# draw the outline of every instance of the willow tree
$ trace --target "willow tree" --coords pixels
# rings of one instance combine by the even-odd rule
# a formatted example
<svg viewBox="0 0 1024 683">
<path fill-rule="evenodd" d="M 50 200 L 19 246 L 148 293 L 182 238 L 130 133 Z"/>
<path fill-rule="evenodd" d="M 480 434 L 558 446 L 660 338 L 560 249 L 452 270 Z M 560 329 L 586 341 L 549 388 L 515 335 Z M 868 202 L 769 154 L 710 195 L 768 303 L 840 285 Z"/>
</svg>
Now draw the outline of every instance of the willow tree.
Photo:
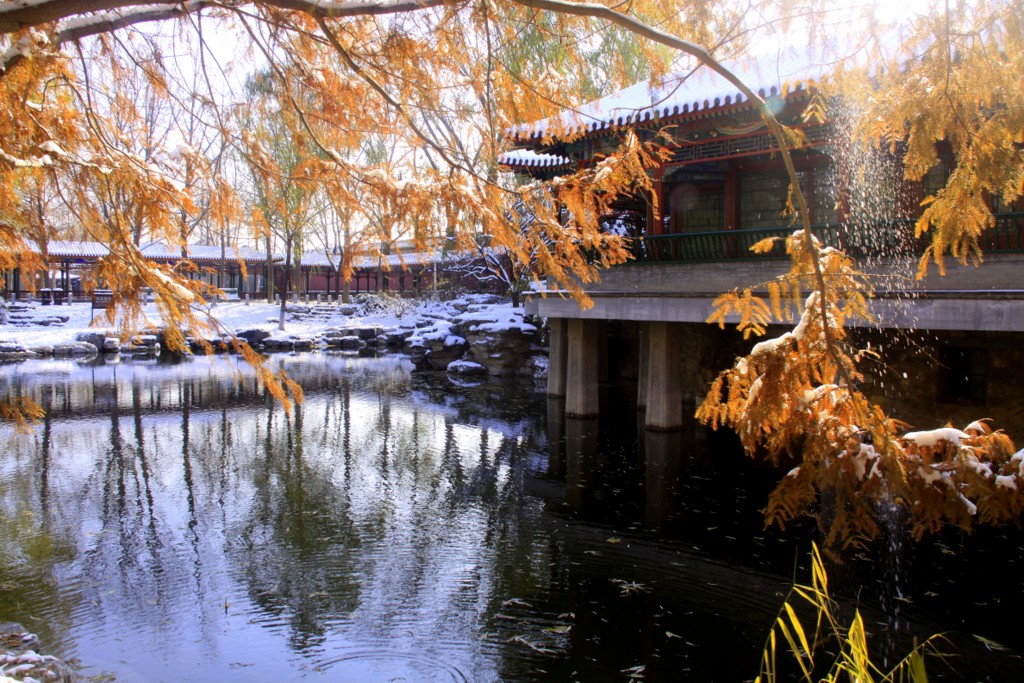
<svg viewBox="0 0 1024 683">
<path fill-rule="evenodd" d="M 160 52 L 153 26 L 170 26 L 175 40 L 187 41 L 195 70 L 205 76 L 202 101 L 210 103 L 209 123 L 229 144 L 244 146 L 244 131 L 231 129 L 232 79 L 218 58 L 227 42 L 274 74 L 296 146 L 307 151 L 302 171 L 310 183 L 328 187 L 338 214 L 388 216 L 388 229 L 428 250 L 450 241 L 466 246 L 483 236 L 514 260 L 534 263 L 535 275 L 552 277 L 585 304 L 584 285 L 598 277 L 597 263 L 613 265 L 629 258 L 626 238 L 600 231 L 601 220 L 620 193 L 649 191 L 648 169 L 662 151 L 624 130 L 620 149 L 598 164 L 545 183 L 519 184 L 497 171 L 502 134 L 518 124 L 550 117 L 549 135 L 572 139 L 574 108 L 599 92 L 645 77 L 658 81 L 682 53 L 713 68 L 758 105 L 795 182 L 787 149 L 800 141 L 779 126 L 769 108 L 715 58 L 742 52 L 756 16 L 784 24 L 794 17 L 815 17 L 817 3 L 762 0 L 740 4 L 646 0 L 617 5 L 556 0 L 194 0 L 171 4 L 118 0 L 36 0 L 0 4 L 4 54 L 0 61 L 0 265 L 11 265 L 23 242 L 17 179 L 27 172 L 44 172 L 89 234 L 111 246 L 99 276 L 115 286 L 126 313 L 138 312 L 138 296 L 144 286 L 156 292 L 174 343 L 181 343 L 180 328 L 201 326 L 202 288 L 144 260 L 133 244 L 125 215 L 101 216 L 93 187 L 130 186 L 150 231 L 175 242 L 175 216 L 196 205 L 172 157 L 149 164 L 125 148 L 96 102 L 92 70 L 105 69 L 115 90 L 143 47 Z M 761 333 L 771 320 L 797 320 L 788 336 L 760 344 L 718 379 L 700 413 L 704 420 L 737 428 L 750 452 L 797 452 L 805 463 L 784 480 L 769 504 L 770 517 L 784 521 L 809 510 L 821 489 L 839 490 L 840 512 L 849 522 L 837 536 L 848 540 L 873 535 L 871 501 L 890 495 L 923 502 L 912 511 L 919 531 L 951 522 L 969 526 L 972 506 L 982 520 L 999 521 L 1019 517 L 1018 466 L 1007 438 L 984 427 L 904 438 L 898 425 L 859 392 L 858 352 L 844 334 L 847 319 L 868 316 L 869 282 L 847 256 L 816 243 L 807 225 L 797 225 L 787 245 L 794 263 L 790 273 L 770 286 L 769 301 L 741 291 L 721 298 L 722 312 L 739 310 L 749 332 Z M 919 178 L 935 160 L 935 141 L 948 140 L 958 168 L 930 204 L 917 228 L 934 236 L 928 259 L 978 257 L 976 237 L 992 223 L 982 201 L 986 192 L 1012 199 L 1020 194 L 1022 178 L 1021 6 L 980 0 L 947 5 L 915 21 L 893 55 L 883 54 L 892 44 L 879 40 L 868 79 L 857 80 L 852 67 L 837 83 L 870 99 L 857 130 L 869 142 L 905 151 L 906 174 Z M 397 142 L 400 164 L 372 164 L 353 152 L 369 134 Z M 192 100 L 191 92 L 164 63 L 148 76 L 174 104 Z M 794 216 L 808 217 L 798 182 L 791 187 Z M 514 219 L 514 206 L 526 206 L 533 219 L 525 227 Z M 227 222 L 225 200 L 209 219 Z"/>
</svg>

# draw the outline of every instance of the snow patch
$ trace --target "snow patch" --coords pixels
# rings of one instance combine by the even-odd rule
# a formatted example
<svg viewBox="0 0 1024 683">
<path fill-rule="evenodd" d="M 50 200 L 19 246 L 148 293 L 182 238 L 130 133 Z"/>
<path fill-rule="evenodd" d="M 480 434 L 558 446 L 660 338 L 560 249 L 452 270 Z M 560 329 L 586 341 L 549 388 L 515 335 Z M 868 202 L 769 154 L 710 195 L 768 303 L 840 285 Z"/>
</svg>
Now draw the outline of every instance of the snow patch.
<svg viewBox="0 0 1024 683">
<path fill-rule="evenodd" d="M 942 473 L 930 467 L 919 466 L 917 469 L 919 476 L 928 484 L 934 483 L 942 479 Z"/>
<path fill-rule="evenodd" d="M 935 447 L 941 441 L 945 441 L 953 444 L 959 446 L 961 440 L 970 437 L 963 431 L 950 427 L 926 431 L 908 432 L 903 438 L 914 443 L 919 447 Z"/>
<path fill-rule="evenodd" d="M 763 341 L 755 345 L 751 351 L 750 357 L 755 358 L 772 353 L 788 343 L 795 338 L 792 332 L 787 332 L 779 337 Z"/>
<path fill-rule="evenodd" d="M 1010 489 L 1016 491 L 1017 489 L 1016 477 L 1013 475 L 997 475 L 995 481 L 997 487 Z"/>
</svg>

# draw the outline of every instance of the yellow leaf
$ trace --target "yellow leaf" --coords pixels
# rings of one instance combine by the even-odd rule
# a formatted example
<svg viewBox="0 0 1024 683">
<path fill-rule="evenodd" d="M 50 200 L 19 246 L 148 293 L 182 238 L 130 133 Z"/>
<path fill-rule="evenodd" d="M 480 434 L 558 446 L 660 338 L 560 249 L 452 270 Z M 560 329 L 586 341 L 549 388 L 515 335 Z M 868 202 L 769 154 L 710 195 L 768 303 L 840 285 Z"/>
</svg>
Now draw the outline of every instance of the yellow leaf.
<svg viewBox="0 0 1024 683">
<path fill-rule="evenodd" d="M 751 251 L 757 254 L 764 254 L 770 252 L 774 247 L 776 241 L 780 239 L 779 237 L 771 237 L 759 241 L 750 247 L 750 251 Z"/>
</svg>

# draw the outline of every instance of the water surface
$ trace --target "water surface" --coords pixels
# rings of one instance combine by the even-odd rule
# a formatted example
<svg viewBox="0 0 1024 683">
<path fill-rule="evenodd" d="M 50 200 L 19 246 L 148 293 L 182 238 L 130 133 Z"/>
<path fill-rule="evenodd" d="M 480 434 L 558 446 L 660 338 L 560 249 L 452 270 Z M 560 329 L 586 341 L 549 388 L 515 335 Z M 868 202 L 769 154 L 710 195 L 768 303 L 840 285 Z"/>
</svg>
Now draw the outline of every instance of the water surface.
<svg viewBox="0 0 1024 683">
<path fill-rule="evenodd" d="M 755 677 L 763 639 L 795 574 L 803 579 L 813 524 L 785 532 L 763 529 L 759 510 L 776 475 L 748 465 L 727 436 L 695 429 L 636 438 L 636 412 L 620 394 L 607 397 L 619 408 L 600 420 L 563 420 L 559 403 L 547 400 L 533 383 L 491 381 L 470 387 L 439 375 L 418 376 L 404 359 L 300 354 L 274 357 L 305 389 L 305 402 L 289 414 L 264 392 L 245 365 L 224 356 L 178 364 L 33 362 L 4 367 L 0 390 L 33 397 L 47 409 L 47 418 L 28 436 L 5 427 L 0 465 L 0 545 L 0 620 L 20 620 L 60 654 L 80 659 L 90 673 L 111 672 L 124 681 L 414 681 L 645 680 L 743 681 Z M 943 572 L 921 572 L 893 583 L 890 555 L 869 552 L 836 570 L 852 605 L 859 599 L 881 640 L 907 642 L 914 636 L 957 627 L 972 668 L 995 680 L 1017 665 L 1021 636 L 990 625 L 1020 602 L 1013 588 L 965 585 L 962 550 L 946 538 L 924 561 L 952 556 Z M 1019 567 L 1016 537 L 1000 536 L 983 545 L 1007 572 Z M 978 632 L 1008 648 L 989 658 Z"/>
</svg>

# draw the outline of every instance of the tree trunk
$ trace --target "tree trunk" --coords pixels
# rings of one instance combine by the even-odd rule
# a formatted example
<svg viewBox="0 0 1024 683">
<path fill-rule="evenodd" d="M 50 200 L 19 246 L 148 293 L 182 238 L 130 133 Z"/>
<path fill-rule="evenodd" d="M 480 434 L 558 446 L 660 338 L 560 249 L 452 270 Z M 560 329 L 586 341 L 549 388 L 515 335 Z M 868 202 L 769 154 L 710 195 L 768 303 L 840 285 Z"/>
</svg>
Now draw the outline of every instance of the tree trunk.
<svg viewBox="0 0 1024 683">
<path fill-rule="evenodd" d="M 275 288 L 274 275 L 273 257 L 271 249 L 271 240 L 268 233 L 266 240 L 266 258 L 265 281 L 265 292 L 268 303 L 273 301 L 274 292 Z"/>
<path fill-rule="evenodd" d="M 287 301 L 291 276 L 291 239 L 287 239 L 285 243 L 285 261 L 284 274 L 282 282 L 282 286 L 281 299 L 279 313 L 279 330 L 285 331 L 285 320 Z"/>
</svg>

